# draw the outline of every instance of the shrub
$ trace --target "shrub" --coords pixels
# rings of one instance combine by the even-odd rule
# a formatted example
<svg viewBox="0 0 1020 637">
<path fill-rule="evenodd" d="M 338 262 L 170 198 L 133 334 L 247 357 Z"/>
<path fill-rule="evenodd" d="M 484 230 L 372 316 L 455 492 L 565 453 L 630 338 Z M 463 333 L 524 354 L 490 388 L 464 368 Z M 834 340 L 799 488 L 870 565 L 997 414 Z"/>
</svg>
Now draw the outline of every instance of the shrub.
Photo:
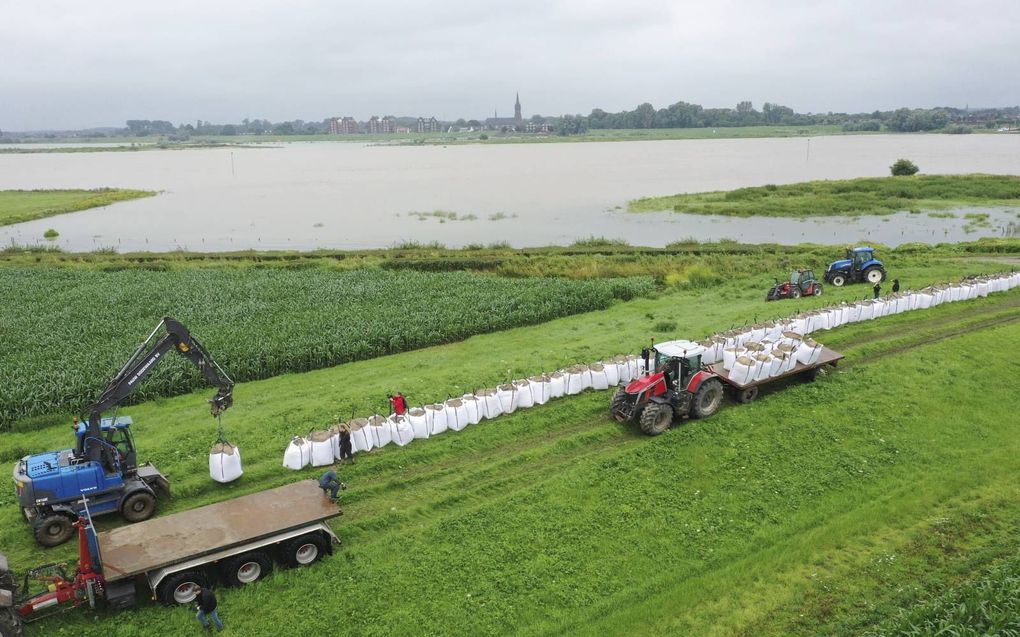
<svg viewBox="0 0 1020 637">
<path fill-rule="evenodd" d="M 53 228 L 49 228 L 44 232 L 43 237 L 47 239 L 54 239 L 59 236 L 59 232 Z"/>
<path fill-rule="evenodd" d="M 908 176 L 916 174 L 919 170 L 919 167 L 910 160 L 901 158 L 897 160 L 890 168 L 891 174 L 894 176 Z"/>
</svg>

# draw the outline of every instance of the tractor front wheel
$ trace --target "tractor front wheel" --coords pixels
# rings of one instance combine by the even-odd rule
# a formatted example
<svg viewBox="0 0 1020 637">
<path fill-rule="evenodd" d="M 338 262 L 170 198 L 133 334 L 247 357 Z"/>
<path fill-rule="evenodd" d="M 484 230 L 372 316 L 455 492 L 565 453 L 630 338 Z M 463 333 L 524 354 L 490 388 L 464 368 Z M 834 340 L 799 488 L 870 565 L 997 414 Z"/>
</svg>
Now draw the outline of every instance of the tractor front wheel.
<svg viewBox="0 0 1020 637">
<path fill-rule="evenodd" d="M 640 429 L 646 434 L 650 436 L 656 436 L 666 431 L 672 422 L 674 414 L 672 407 L 670 405 L 662 403 L 649 403 L 642 412 L 639 422 Z"/>
<path fill-rule="evenodd" d="M 846 277 L 842 274 L 836 274 L 831 277 L 831 283 L 836 287 L 842 287 L 846 282 Z"/>
<path fill-rule="evenodd" d="M 723 387 L 720 381 L 716 378 L 712 378 L 703 382 L 697 391 L 693 399 L 691 410 L 691 415 L 696 418 L 706 418 L 714 414 L 720 408 L 723 397 Z"/>
<path fill-rule="evenodd" d="M 630 412 L 632 420 L 637 409 L 630 411 L 628 405 L 631 399 L 637 399 L 627 393 L 623 387 L 620 387 L 615 393 L 611 401 L 610 409 L 612 415 L 617 422 L 624 422 L 629 419 L 623 414 Z"/>
</svg>

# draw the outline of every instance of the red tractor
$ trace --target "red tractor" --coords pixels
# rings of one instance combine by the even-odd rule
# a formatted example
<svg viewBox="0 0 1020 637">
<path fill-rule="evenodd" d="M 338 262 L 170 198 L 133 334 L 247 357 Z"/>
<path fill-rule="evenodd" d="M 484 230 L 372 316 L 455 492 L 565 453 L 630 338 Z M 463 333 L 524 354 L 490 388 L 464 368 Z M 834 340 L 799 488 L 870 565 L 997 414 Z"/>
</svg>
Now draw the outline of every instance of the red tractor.
<svg viewBox="0 0 1020 637">
<path fill-rule="evenodd" d="M 812 270 L 800 269 L 792 273 L 789 280 L 781 283 L 777 279 L 775 284 L 767 294 L 766 300 L 770 301 L 791 298 L 795 299 L 804 296 L 820 296 L 822 292 L 822 285 L 816 280 Z"/>
<path fill-rule="evenodd" d="M 611 412 L 618 422 L 636 422 L 644 433 L 654 436 L 663 433 L 677 420 L 684 418 L 707 418 L 719 410 L 723 399 L 723 385 L 718 376 L 701 362 L 705 347 L 691 341 L 677 340 L 652 346 L 642 351 L 648 373 L 617 389 L 611 403 Z"/>
</svg>

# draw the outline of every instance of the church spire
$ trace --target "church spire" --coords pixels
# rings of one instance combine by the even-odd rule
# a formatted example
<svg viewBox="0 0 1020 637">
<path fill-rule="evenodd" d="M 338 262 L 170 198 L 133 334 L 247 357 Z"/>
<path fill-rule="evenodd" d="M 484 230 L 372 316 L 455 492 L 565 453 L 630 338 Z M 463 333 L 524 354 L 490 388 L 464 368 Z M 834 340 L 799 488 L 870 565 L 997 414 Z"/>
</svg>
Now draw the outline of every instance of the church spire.
<svg viewBox="0 0 1020 637">
<path fill-rule="evenodd" d="M 519 91 L 516 95 L 515 108 L 515 112 L 514 119 L 519 122 L 522 121 L 522 111 L 520 102 L 519 97 Z"/>
</svg>

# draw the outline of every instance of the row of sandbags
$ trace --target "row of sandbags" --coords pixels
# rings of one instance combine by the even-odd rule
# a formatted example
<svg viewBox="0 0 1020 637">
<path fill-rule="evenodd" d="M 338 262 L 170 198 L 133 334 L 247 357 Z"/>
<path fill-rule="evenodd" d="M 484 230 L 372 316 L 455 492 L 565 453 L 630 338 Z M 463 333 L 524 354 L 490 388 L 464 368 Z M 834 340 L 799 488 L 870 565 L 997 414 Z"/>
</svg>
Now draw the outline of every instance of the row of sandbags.
<svg viewBox="0 0 1020 637">
<path fill-rule="evenodd" d="M 746 350 L 748 344 L 769 344 L 778 345 L 785 338 L 801 338 L 816 331 L 833 329 L 846 324 L 875 319 L 894 314 L 921 309 L 927 309 L 945 303 L 985 297 L 990 293 L 1006 291 L 1020 286 L 1020 273 L 1011 273 L 967 278 L 959 283 L 932 285 L 921 290 L 898 293 L 883 298 L 841 303 L 835 306 L 800 313 L 791 317 L 730 330 L 710 337 L 700 343 L 707 349 L 703 355 L 703 364 L 713 364 L 723 360 L 725 369 L 730 370 L 735 359 L 733 350 Z M 799 354 L 800 362 L 808 365 Z M 731 353 L 727 359 L 726 351 L 731 349 Z"/>
<path fill-rule="evenodd" d="M 602 361 L 588 365 L 576 365 L 554 372 L 524 378 L 437 403 L 411 408 L 406 414 L 358 418 L 326 430 L 315 431 L 305 437 L 294 436 L 284 453 L 283 466 L 296 470 L 309 466 L 322 466 L 330 464 L 340 457 L 339 443 L 341 427 L 349 431 L 352 451 L 358 453 L 393 444 L 404 446 L 417 439 L 425 439 L 450 431 L 460 431 L 470 425 L 545 403 L 559 397 L 578 394 L 588 389 L 607 390 L 642 375 L 645 362 L 637 356 L 620 355 L 609 361 Z"/>
</svg>

